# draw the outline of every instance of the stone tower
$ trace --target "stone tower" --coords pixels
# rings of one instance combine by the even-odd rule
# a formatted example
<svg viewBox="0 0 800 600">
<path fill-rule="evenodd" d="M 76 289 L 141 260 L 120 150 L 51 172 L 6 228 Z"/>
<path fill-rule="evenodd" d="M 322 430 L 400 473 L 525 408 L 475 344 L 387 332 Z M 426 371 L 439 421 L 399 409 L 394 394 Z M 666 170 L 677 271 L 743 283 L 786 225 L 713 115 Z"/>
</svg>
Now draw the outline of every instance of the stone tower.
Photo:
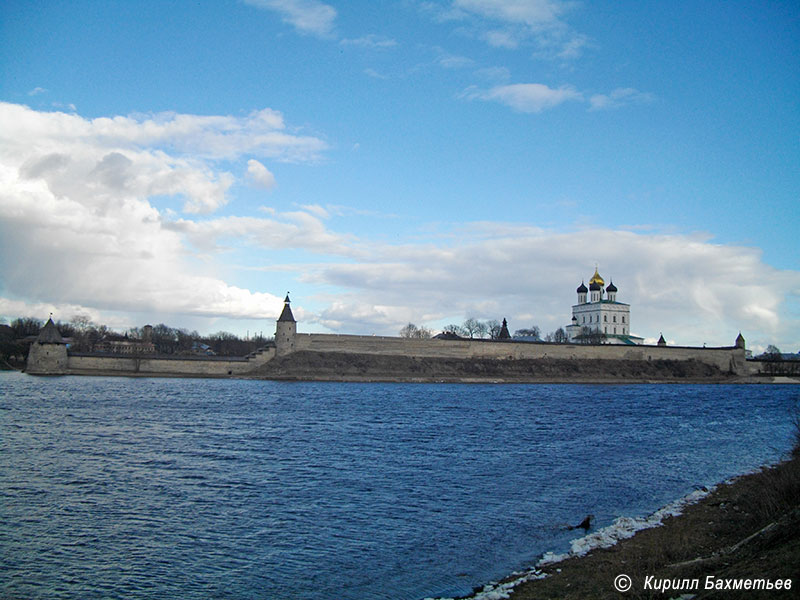
<svg viewBox="0 0 800 600">
<path fill-rule="evenodd" d="M 745 344 L 746 346 L 745 340 L 741 333 L 740 331 L 735 341 L 735 348 L 741 349 L 745 349 Z"/>
<path fill-rule="evenodd" d="M 66 374 L 68 367 L 68 357 L 66 347 L 61 335 L 51 317 L 40 331 L 36 341 L 31 344 L 27 360 L 26 372 L 31 374 L 50 375 Z"/>
<path fill-rule="evenodd" d="M 284 302 L 284 307 L 282 312 L 277 321 L 276 326 L 275 342 L 276 346 L 276 356 L 284 355 L 294 351 L 297 328 L 297 324 L 290 307 L 290 300 L 287 292 Z"/>
</svg>

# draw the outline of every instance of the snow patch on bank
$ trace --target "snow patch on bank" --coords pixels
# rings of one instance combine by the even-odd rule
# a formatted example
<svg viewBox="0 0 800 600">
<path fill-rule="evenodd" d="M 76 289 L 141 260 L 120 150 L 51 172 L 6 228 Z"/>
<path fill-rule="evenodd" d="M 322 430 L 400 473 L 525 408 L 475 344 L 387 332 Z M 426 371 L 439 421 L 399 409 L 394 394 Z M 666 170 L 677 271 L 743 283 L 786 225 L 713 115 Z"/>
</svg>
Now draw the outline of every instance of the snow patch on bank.
<svg viewBox="0 0 800 600">
<path fill-rule="evenodd" d="M 482 589 L 467 597 L 470 600 L 504 600 L 509 598 L 513 588 L 522 583 L 528 581 L 545 578 L 547 575 L 534 568 L 526 572 L 511 574 L 515 578 L 510 581 L 504 583 L 492 582 L 485 585 Z M 423 600 L 457 600 L 452 598 L 426 598 Z"/>
<path fill-rule="evenodd" d="M 562 561 L 569 558 L 584 556 L 595 549 L 611 547 L 621 540 L 632 537 L 639 531 L 655 527 L 661 526 L 665 518 L 680 515 L 686 506 L 694 504 L 709 494 L 714 489 L 713 487 L 696 490 L 656 511 L 647 517 L 619 517 L 610 525 L 586 536 L 572 541 L 570 552 L 560 554 L 546 553 L 538 563 L 536 567 L 541 567 Z"/>
<path fill-rule="evenodd" d="M 548 577 L 539 569 L 575 557 L 582 557 L 594 550 L 613 546 L 620 541 L 634 536 L 638 531 L 661 526 L 665 518 L 679 516 L 686 507 L 696 503 L 713 491 L 714 487 L 696 490 L 677 500 L 668 504 L 646 517 L 619 517 L 610 525 L 585 536 L 571 541 L 571 548 L 569 552 L 560 554 L 549 552 L 544 554 L 534 567 L 524 572 L 512 574 L 513 579 L 504 583 L 491 582 L 472 595 L 468 596 L 469 600 L 505 600 L 509 598 L 514 588 L 524 582 Z M 456 600 L 452 598 L 427 598 L 424 600 Z"/>
</svg>

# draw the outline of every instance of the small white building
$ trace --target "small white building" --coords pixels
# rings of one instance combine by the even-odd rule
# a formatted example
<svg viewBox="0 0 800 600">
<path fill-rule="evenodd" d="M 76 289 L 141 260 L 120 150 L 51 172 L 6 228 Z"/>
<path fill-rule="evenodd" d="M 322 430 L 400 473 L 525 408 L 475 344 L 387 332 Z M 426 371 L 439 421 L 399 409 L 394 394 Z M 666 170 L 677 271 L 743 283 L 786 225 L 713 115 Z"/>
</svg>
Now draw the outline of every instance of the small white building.
<svg viewBox="0 0 800 600">
<path fill-rule="evenodd" d="M 612 282 L 604 289 L 605 282 L 596 269 L 587 288 L 583 281 L 577 289 L 578 303 L 572 307 L 572 321 L 565 329 L 570 342 L 578 342 L 590 340 L 602 343 L 635 345 L 642 344 L 643 338 L 631 335 L 630 305 L 616 301 L 618 289 Z"/>
</svg>

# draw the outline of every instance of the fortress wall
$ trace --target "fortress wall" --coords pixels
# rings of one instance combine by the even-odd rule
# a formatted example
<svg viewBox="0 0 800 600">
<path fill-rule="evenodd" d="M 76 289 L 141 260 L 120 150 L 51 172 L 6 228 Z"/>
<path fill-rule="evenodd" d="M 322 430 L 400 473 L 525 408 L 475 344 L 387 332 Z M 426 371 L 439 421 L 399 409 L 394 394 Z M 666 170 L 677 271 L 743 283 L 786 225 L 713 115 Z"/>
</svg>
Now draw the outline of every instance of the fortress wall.
<svg viewBox="0 0 800 600">
<path fill-rule="evenodd" d="M 294 350 L 305 350 L 325 352 L 452 358 L 538 359 L 543 358 L 576 359 L 657 360 L 695 360 L 715 366 L 724 372 L 732 371 L 743 374 L 747 371 L 744 350 L 731 347 L 711 348 L 610 345 L 580 345 L 501 341 L 417 339 L 391 337 L 324 334 L 296 334 Z"/>
<path fill-rule="evenodd" d="M 243 360 L 222 360 L 186 359 L 158 357 L 142 358 L 132 357 L 71 355 L 68 359 L 68 371 L 73 372 L 88 372 L 92 371 L 125 374 L 135 374 L 205 376 L 223 376 L 244 374 L 266 360 L 249 361 Z"/>
</svg>

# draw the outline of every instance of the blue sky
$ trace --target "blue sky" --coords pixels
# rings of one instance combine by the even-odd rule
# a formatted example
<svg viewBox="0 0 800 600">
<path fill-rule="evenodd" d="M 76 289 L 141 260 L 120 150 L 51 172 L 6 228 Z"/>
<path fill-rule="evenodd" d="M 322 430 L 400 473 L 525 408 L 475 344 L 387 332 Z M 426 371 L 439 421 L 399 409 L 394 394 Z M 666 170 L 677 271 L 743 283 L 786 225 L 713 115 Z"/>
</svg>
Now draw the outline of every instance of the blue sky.
<svg viewBox="0 0 800 600">
<path fill-rule="evenodd" d="M 408 321 L 435 328 L 470 318 L 509 320 L 511 330 L 537 324 L 546 332 L 568 323 L 577 285 L 596 267 L 620 289 L 618 300 L 632 304 L 632 332 L 681 344 L 730 344 L 740 329 L 754 350 L 774 342 L 787 351 L 800 351 L 800 265 L 798 255 L 800 124 L 800 25 L 796 3 L 650 2 L 589 3 L 548 0 L 459 0 L 337 3 L 317 0 L 250 0 L 225 2 L 6 2 L 0 10 L 0 235 L 0 314 L 6 317 L 86 314 L 120 328 L 160 321 L 202 331 L 271 332 L 284 294 L 290 289 L 301 330 L 393 334 Z"/>
</svg>

